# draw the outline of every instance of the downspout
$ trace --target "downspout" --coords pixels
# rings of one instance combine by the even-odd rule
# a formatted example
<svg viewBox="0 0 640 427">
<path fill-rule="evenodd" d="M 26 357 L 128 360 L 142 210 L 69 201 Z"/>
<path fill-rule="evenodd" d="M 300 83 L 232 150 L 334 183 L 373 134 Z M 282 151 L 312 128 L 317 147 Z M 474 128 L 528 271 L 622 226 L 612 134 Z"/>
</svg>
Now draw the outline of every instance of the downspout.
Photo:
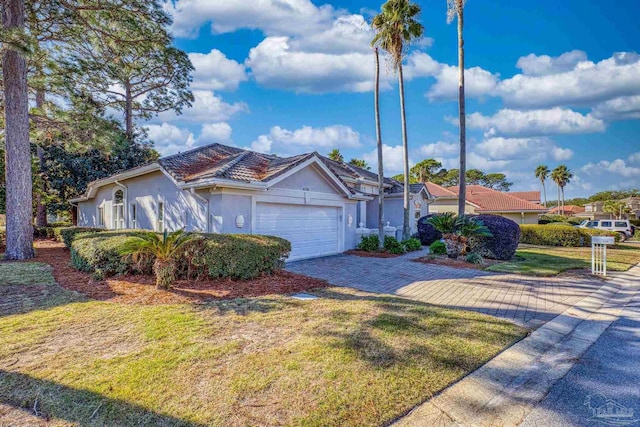
<svg viewBox="0 0 640 427">
<path fill-rule="evenodd" d="M 197 199 L 204 203 L 206 212 L 206 232 L 209 233 L 209 221 L 210 223 L 209 212 L 210 208 L 209 207 L 209 200 L 204 197 L 196 192 L 194 187 L 190 187 L 190 193 Z"/>
</svg>

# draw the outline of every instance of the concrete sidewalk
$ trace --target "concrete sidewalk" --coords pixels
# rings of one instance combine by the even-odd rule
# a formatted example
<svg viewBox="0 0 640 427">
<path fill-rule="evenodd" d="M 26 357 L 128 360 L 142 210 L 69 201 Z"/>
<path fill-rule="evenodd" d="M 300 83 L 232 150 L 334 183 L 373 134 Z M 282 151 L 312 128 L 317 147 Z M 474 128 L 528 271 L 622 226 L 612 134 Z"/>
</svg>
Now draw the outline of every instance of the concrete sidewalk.
<svg viewBox="0 0 640 427">
<path fill-rule="evenodd" d="M 415 409 L 393 425 L 400 426 L 519 426 L 534 408 L 547 394 L 557 381 L 564 377 L 608 328 L 614 322 L 618 320 L 623 312 L 637 296 L 640 277 L 640 265 L 624 273 L 610 277 L 605 285 L 539 328 L 523 340 L 503 352 L 482 367 Z"/>
</svg>

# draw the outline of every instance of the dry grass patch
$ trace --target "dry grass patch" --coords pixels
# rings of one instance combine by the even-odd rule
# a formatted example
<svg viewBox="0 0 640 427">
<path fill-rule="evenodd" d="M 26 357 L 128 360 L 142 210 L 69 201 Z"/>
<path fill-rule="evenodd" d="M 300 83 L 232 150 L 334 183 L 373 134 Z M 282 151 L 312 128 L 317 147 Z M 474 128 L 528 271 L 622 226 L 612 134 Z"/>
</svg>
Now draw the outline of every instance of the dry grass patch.
<svg viewBox="0 0 640 427">
<path fill-rule="evenodd" d="M 369 426 L 386 424 L 483 363 L 525 334 L 524 330 L 505 321 L 475 313 L 441 308 L 400 298 L 368 294 L 342 288 L 332 288 L 312 291 L 321 298 L 313 301 L 298 301 L 282 295 L 213 302 L 208 304 L 124 305 L 101 301 L 88 301 L 55 285 L 51 285 L 66 299 L 64 303 L 0 317 L 0 403 L 0 425 L 37 408 L 40 419 L 83 425 L 131 425 L 244 426 L 248 425 Z M 7 412 L 6 405 L 16 409 Z"/>
</svg>

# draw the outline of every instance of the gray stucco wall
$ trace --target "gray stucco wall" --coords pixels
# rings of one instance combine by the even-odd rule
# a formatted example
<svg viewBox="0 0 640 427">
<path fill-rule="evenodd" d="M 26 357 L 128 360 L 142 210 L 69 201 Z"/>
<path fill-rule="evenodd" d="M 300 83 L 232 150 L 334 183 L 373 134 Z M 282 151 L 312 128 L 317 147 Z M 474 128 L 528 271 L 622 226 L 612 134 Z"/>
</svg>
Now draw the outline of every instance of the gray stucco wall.
<svg viewBox="0 0 640 427">
<path fill-rule="evenodd" d="M 326 180 L 328 179 L 318 171 L 317 166 L 313 165 L 310 165 L 274 185 L 273 188 L 280 188 L 300 190 L 325 193 L 336 193 L 336 188 Z"/>
<path fill-rule="evenodd" d="M 384 216 L 383 223 L 389 222 L 391 226 L 398 227 L 402 227 L 404 219 L 404 208 L 403 197 L 384 198 Z M 417 232 L 416 221 L 421 217 L 427 215 L 429 211 L 428 201 L 421 192 L 418 196 L 414 195 L 410 202 L 410 216 L 412 232 Z M 366 208 L 367 217 L 366 228 L 378 228 L 378 196 L 371 201 L 367 202 L 367 210 Z M 416 217 L 416 208 L 415 203 L 417 197 L 420 203 L 419 215 Z"/>
<path fill-rule="evenodd" d="M 95 198 L 78 204 L 78 225 L 98 227 L 98 207 L 104 207 L 105 228 L 113 229 L 113 197 L 115 189 L 123 189 L 125 193 L 125 228 L 133 228 L 132 213 L 132 205 L 136 204 L 137 218 L 136 228 L 154 230 L 158 223 L 158 207 L 160 202 L 164 202 L 165 227 L 168 231 L 184 228 L 189 231 L 206 231 L 207 227 L 206 205 L 188 192 L 177 188 L 174 183 L 161 172 L 155 172 L 120 182 L 127 188 L 112 184 L 102 187 L 98 190 Z"/>
<path fill-rule="evenodd" d="M 354 249 L 357 243 L 355 231 L 358 225 L 356 221 L 356 215 L 357 203 L 351 202 L 345 204 L 345 211 L 343 223 L 345 227 L 345 250 Z M 352 220 L 350 225 L 349 223 L 349 219 L 350 215 Z"/>
<path fill-rule="evenodd" d="M 210 198 L 211 227 L 211 232 L 216 233 L 229 233 L 234 234 L 251 233 L 251 220 L 252 203 L 250 195 L 240 195 L 219 193 L 221 194 L 212 194 Z M 241 228 L 237 227 L 236 220 L 239 215 L 243 215 L 244 224 Z"/>
</svg>

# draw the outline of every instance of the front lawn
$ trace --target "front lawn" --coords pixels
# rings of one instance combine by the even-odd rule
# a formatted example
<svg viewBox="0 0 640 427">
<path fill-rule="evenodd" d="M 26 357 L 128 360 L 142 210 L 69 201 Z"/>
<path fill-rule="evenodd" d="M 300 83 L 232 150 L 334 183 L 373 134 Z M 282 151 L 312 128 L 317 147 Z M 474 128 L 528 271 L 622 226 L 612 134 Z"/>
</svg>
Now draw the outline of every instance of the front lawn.
<svg viewBox="0 0 640 427">
<path fill-rule="evenodd" d="M 521 244 L 516 253 L 516 259 L 512 261 L 496 264 L 485 270 L 543 276 L 552 276 L 568 270 L 583 269 L 591 269 L 591 247 L 558 247 L 525 245 Z M 607 269 L 611 271 L 625 271 L 640 262 L 640 246 L 636 244 L 619 244 L 607 249 Z"/>
<path fill-rule="evenodd" d="M 343 288 L 329 288 L 311 291 L 321 298 L 311 301 L 299 301 L 280 294 L 196 304 L 137 305 L 94 300 L 54 284 L 49 269 L 38 263 L 1 263 L 1 277 L 25 277 L 0 285 L 0 402 L 23 410 L 0 415 L 0 424 L 16 424 L 25 411 L 56 422 L 82 425 L 227 426 L 265 425 L 348 426 L 384 425 L 446 386 L 471 371 L 523 336 L 526 331 L 508 322 L 480 314 L 436 307 L 400 298 L 362 293 Z"/>
</svg>

